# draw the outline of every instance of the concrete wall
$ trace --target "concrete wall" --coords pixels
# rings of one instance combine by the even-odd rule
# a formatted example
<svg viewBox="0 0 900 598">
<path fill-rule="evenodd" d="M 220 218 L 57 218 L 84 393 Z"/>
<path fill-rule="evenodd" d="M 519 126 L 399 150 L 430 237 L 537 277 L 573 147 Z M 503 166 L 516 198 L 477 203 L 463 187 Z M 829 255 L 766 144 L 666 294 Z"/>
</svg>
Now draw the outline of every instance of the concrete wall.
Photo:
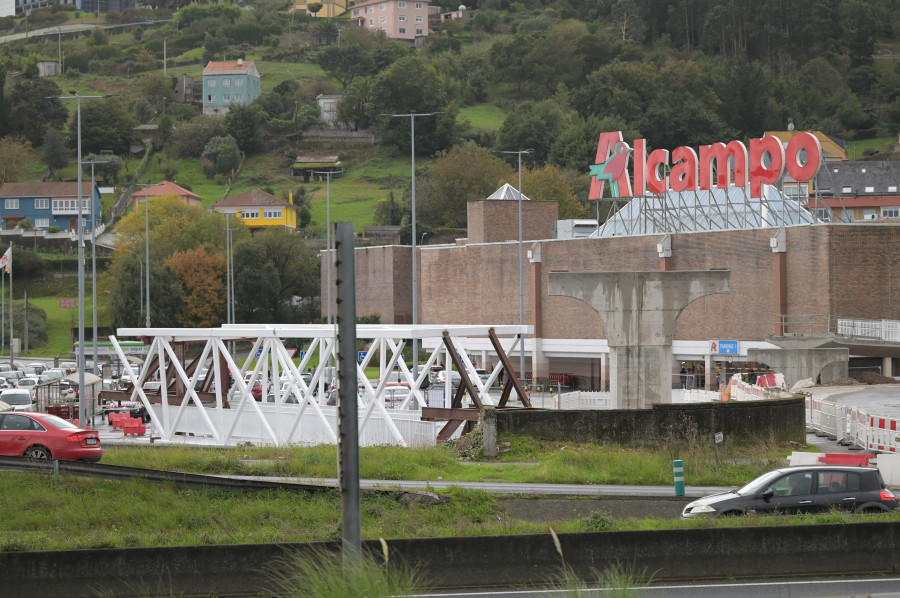
<svg viewBox="0 0 900 598">
<path fill-rule="evenodd" d="M 656 446 L 673 441 L 706 443 L 715 433 L 722 432 L 727 442 L 738 444 L 778 443 L 786 441 L 803 442 L 805 438 L 805 414 L 803 397 L 764 401 L 684 404 L 656 404 L 652 409 L 636 410 L 496 410 L 498 435 L 502 441 L 502 434 L 523 434 L 552 439 L 581 442 L 614 443 L 631 446 Z"/>
<path fill-rule="evenodd" d="M 566 564 L 585 580 L 615 564 L 626 564 L 658 581 L 775 577 L 779 576 L 896 574 L 900 568 L 900 521 L 872 523 L 796 526 L 559 534 L 559 538 Z M 296 568 L 285 558 L 292 554 L 306 554 L 315 549 L 338 550 L 339 543 L 271 544 L 21 552 L 0 552 L 0 594 L 5 598 L 31 598 L 38 595 L 59 598 L 87 596 L 257 595 L 266 588 L 272 571 L 293 572 Z M 390 560 L 415 565 L 431 588 L 521 586 L 550 583 L 558 577 L 561 560 L 550 534 L 531 535 L 388 540 Z M 377 541 L 367 541 L 364 547 L 378 558 L 382 549 Z"/>
</svg>

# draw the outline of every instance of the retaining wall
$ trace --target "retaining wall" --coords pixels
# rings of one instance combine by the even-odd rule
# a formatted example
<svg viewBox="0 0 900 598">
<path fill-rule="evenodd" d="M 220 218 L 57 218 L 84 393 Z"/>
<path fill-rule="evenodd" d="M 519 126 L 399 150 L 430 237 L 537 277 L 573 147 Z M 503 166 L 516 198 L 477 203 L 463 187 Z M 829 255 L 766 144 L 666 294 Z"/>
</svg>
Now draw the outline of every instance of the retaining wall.
<svg viewBox="0 0 900 598">
<path fill-rule="evenodd" d="M 898 521 L 872 523 L 795 526 L 559 534 L 567 566 L 584 579 L 615 564 L 629 565 L 658 581 L 767 577 L 771 576 L 896 574 L 898 570 Z M 307 544 L 275 544 L 25 552 L 0 552 L 0 594 L 5 598 L 52 596 L 56 598 L 103 595 L 127 596 L 256 595 L 265 589 L 272 573 L 296 570 L 283 559 L 290 553 L 306 554 L 315 549 L 337 550 L 340 543 L 315 543 Z M 431 588 L 521 586 L 551 583 L 560 571 L 560 557 L 549 534 L 535 535 L 388 540 L 390 559 L 416 565 Z M 366 549 L 380 559 L 381 548 L 377 541 L 365 542 Z"/>
<path fill-rule="evenodd" d="M 804 442 L 806 421 L 804 398 L 795 398 L 746 402 L 721 402 L 690 404 L 656 404 L 652 409 L 638 410 L 496 410 L 496 422 L 498 434 L 510 433 L 530 435 L 549 439 L 585 442 L 608 442 L 632 446 L 652 446 L 674 441 L 709 440 L 715 433 L 722 432 L 727 442 L 739 444 L 779 443 L 787 441 Z"/>
</svg>

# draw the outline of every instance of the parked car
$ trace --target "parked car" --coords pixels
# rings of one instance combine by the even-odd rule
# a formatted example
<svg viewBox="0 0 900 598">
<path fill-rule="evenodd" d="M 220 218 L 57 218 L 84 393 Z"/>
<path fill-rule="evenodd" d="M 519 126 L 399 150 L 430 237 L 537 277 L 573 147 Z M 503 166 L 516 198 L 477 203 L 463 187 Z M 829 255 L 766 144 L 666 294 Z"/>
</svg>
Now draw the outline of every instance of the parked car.
<svg viewBox="0 0 900 598">
<path fill-rule="evenodd" d="M 28 389 L 9 388 L 0 392 L 0 400 L 10 406 L 13 411 L 34 411 L 32 392 Z"/>
<path fill-rule="evenodd" d="M 436 374 L 435 379 L 435 383 L 438 385 L 442 385 L 446 383 L 448 375 L 448 370 L 441 370 Z M 461 375 L 456 371 L 451 370 L 449 374 L 452 386 L 458 386 L 461 382 Z"/>
<path fill-rule="evenodd" d="M 7 456 L 17 456 L 38 459 L 80 460 L 94 462 L 101 461 L 102 449 L 98 432 L 81 428 L 66 420 L 56 416 L 42 413 L 2 412 L 0 416 L 0 454 Z"/>
<path fill-rule="evenodd" d="M 27 364 L 27 367 L 33 368 L 37 375 L 42 374 L 47 368 L 46 364 L 36 362 Z"/>
<path fill-rule="evenodd" d="M 34 388 L 38 383 L 37 378 L 22 378 L 17 381 L 16 388 L 25 389 L 29 390 L 33 396 L 34 392 Z"/>
<path fill-rule="evenodd" d="M 66 373 L 66 375 L 73 373 L 77 370 L 77 362 L 61 362 L 58 369 L 64 370 Z"/>
<path fill-rule="evenodd" d="M 161 388 L 161 381 L 149 381 L 144 383 L 143 388 L 145 392 L 159 393 Z"/>
<path fill-rule="evenodd" d="M 54 368 L 46 370 L 41 374 L 41 377 L 44 377 L 48 380 L 59 379 L 63 378 L 68 374 L 63 370 Z"/>
<path fill-rule="evenodd" d="M 12 382 L 13 380 L 17 380 L 26 377 L 25 373 L 19 370 L 11 370 L 4 372 L 4 377 L 6 377 L 8 381 Z"/>
<path fill-rule="evenodd" d="M 691 502 L 683 509 L 682 516 L 688 518 L 703 515 L 715 516 L 754 513 L 786 513 L 817 512 L 838 509 L 856 512 L 895 512 L 900 510 L 898 499 L 885 485 L 879 470 L 875 468 L 856 466 L 813 465 L 781 468 L 765 473 L 739 489 L 708 496 Z"/>
</svg>

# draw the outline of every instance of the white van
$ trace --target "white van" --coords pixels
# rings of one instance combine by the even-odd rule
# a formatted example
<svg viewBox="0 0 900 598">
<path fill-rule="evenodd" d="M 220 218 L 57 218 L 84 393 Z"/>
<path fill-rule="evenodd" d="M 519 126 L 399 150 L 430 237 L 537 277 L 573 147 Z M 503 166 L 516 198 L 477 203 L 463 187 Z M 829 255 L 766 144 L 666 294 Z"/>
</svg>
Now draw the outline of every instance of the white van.
<svg viewBox="0 0 900 598">
<path fill-rule="evenodd" d="M 0 401 L 9 405 L 13 411 L 35 411 L 32 400 L 31 391 L 23 388 L 24 389 L 7 389 L 0 392 Z"/>
</svg>

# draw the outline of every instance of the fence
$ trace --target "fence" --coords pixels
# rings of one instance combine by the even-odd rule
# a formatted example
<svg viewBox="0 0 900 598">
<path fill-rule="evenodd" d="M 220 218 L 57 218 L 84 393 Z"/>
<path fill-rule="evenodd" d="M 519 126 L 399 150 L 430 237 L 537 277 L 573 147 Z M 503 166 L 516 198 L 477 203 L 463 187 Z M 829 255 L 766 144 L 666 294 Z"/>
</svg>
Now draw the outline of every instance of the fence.
<svg viewBox="0 0 900 598">
<path fill-rule="evenodd" d="M 847 445 L 853 445 L 865 450 L 888 453 L 900 453 L 900 419 L 876 415 L 855 407 L 850 407 L 818 399 L 806 397 L 807 426 L 820 436 L 825 436 Z"/>
</svg>

